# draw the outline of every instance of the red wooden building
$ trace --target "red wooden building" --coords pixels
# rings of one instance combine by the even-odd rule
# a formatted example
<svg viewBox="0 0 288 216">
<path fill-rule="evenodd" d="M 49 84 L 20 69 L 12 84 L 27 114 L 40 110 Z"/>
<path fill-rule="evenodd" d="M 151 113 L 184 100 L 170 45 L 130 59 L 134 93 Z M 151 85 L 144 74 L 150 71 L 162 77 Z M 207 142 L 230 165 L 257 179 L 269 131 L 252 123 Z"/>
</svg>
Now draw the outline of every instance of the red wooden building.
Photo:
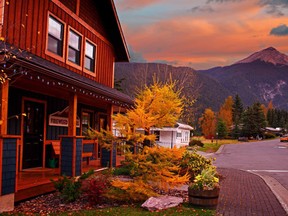
<svg viewBox="0 0 288 216">
<path fill-rule="evenodd" d="M 133 103 L 130 97 L 114 89 L 114 62 L 129 61 L 129 56 L 113 0 L 0 0 L 0 20 L 1 32 L 0 55 L 0 68 L 2 75 L 6 74 L 9 78 L 1 85 L 0 130 L 0 212 L 9 209 L 13 208 L 15 196 L 18 192 L 18 177 L 27 170 L 42 169 L 49 167 L 49 159 L 57 154 L 56 148 L 60 146 L 60 173 L 72 176 L 80 175 L 82 171 L 83 152 L 93 153 L 94 160 L 107 155 L 106 163 L 112 165 L 111 153 L 100 153 L 97 143 L 85 140 L 84 135 L 85 130 L 90 126 L 96 129 L 111 127 L 111 115 L 114 109 L 130 107 Z"/>
</svg>

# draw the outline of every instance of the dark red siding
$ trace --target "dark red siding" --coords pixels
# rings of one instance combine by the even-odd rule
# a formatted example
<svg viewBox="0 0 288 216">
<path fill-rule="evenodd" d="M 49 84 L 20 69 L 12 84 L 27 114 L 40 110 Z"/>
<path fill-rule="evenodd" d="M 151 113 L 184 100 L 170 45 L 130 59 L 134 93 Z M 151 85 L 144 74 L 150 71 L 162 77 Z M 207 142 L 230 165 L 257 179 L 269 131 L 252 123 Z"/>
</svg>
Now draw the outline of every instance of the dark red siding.
<svg viewBox="0 0 288 216">
<path fill-rule="evenodd" d="M 5 4 L 5 13 L 3 31 L 3 37 L 5 37 L 6 41 L 23 50 L 26 50 L 32 53 L 54 63 L 67 68 L 76 73 L 82 74 L 82 75 L 105 85 L 112 87 L 113 83 L 113 64 L 115 55 L 114 48 L 106 36 L 107 29 L 110 28 L 104 22 L 101 13 L 97 7 L 97 1 L 89 0 L 82 0 L 80 4 L 80 17 L 86 23 L 80 23 L 78 19 L 74 19 L 76 7 L 76 0 L 62 0 L 57 3 L 50 0 L 10 0 L 9 4 Z M 66 36 L 68 31 L 68 25 L 83 35 L 83 37 L 88 39 L 97 45 L 96 64 L 96 78 L 74 67 L 70 66 L 63 62 L 45 54 L 47 34 L 47 23 L 48 11 L 66 23 Z M 64 51 L 65 55 L 66 57 L 66 51 Z"/>
<path fill-rule="evenodd" d="M 60 0 L 62 3 L 74 13 L 76 13 L 76 8 L 77 0 Z"/>
</svg>

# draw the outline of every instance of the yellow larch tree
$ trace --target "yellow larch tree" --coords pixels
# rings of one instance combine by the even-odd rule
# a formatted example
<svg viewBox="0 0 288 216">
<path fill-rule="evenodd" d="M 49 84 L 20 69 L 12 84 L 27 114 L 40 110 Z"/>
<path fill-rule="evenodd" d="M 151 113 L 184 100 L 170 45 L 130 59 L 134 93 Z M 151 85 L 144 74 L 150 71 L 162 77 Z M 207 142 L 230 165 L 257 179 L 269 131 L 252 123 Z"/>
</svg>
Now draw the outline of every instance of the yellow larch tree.
<svg viewBox="0 0 288 216">
<path fill-rule="evenodd" d="M 126 114 L 119 113 L 114 116 L 115 123 L 121 134 L 129 140 L 130 138 L 133 139 L 137 137 L 141 139 L 137 141 L 143 141 L 143 139 L 153 140 L 155 137 L 150 135 L 150 131 L 151 127 L 156 127 L 161 128 L 165 126 L 171 126 L 175 125 L 181 114 L 183 108 L 182 104 L 183 100 L 180 95 L 180 90 L 176 90 L 174 82 L 171 82 L 163 84 L 155 81 L 151 86 L 145 86 L 143 90 L 136 95 L 134 108 L 127 111 Z M 143 128 L 145 132 L 146 137 L 135 135 L 134 130 L 136 128 Z"/>
<path fill-rule="evenodd" d="M 207 108 L 202 115 L 202 116 L 199 120 L 200 126 L 201 124 L 202 132 L 206 138 L 210 138 L 214 136 L 215 135 L 216 125 L 216 118 L 215 114 L 211 108 Z"/>
<path fill-rule="evenodd" d="M 228 96 L 223 104 L 220 108 L 218 116 L 219 119 L 222 119 L 225 124 L 228 131 L 229 132 L 231 131 L 231 127 L 233 124 L 232 110 L 233 104 L 233 98 L 232 96 Z"/>
</svg>

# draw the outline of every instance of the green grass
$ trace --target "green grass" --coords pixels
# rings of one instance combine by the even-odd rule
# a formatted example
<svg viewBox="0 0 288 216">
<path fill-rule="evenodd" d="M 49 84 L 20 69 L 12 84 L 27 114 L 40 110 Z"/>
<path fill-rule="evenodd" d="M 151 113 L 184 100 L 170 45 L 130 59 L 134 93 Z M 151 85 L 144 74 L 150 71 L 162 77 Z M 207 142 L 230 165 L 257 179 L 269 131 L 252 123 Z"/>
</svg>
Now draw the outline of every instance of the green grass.
<svg viewBox="0 0 288 216">
<path fill-rule="evenodd" d="M 202 216 L 208 216 L 215 215 L 215 210 L 210 210 L 198 208 L 195 208 L 186 203 L 182 205 L 177 207 L 164 210 L 157 212 L 148 212 L 150 211 L 144 209 L 139 206 L 128 206 L 114 207 L 101 209 L 89 210 L 82 211 L 76 212 L 68 212 L 60 214 L 51 214 L 49 215 L 71 216 L 69 215 L 82 216 L 92 216 L 96 215 L 99 216 L 132 216 L 143 216 L 156 215 L 161 216 L 165 215 L 174 216 L 191 216 L 195 215 Z"/>
<path fill-rule="evenodd" d="M 239 142 L 236 140 L 226 139 L 228 140 L 213 140 L 213 142 L 210 141 L 212 140 L 207 140 L 207 139 L 205 140 L 201 140 L 204 144 L 204 146 L 199 148 L 198 150 L 200 151 L 209 152 L 215 152 L 219 149 L 221 145 L 226 144 L 234 144 Z"/>
</svg>

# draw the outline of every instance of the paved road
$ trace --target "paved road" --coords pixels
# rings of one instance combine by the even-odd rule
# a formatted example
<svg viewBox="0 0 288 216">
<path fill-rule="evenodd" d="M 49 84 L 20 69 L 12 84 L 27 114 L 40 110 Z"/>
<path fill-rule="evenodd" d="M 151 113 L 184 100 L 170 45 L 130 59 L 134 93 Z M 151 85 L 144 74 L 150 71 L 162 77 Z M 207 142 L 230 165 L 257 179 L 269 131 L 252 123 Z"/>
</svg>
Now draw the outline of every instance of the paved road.
<svg viewBox="0 0 288 216">
<path fill-rule="evenodd" d="M 223 149 L 219 153 L 215 154 L 216 159 L 215 164 L 217 167 L 226 168 L 230 168 L 246 170 L 251 170 L 255 173 L 270 176 L 277 180 L 283 186 L 288 190 L 288 145 L 281 143 L 279 139 L 274 139 L 276 140 L 272 140 L 257 142 L 252 142 L 237 144 L 225 145 Z"/>
</svg>

